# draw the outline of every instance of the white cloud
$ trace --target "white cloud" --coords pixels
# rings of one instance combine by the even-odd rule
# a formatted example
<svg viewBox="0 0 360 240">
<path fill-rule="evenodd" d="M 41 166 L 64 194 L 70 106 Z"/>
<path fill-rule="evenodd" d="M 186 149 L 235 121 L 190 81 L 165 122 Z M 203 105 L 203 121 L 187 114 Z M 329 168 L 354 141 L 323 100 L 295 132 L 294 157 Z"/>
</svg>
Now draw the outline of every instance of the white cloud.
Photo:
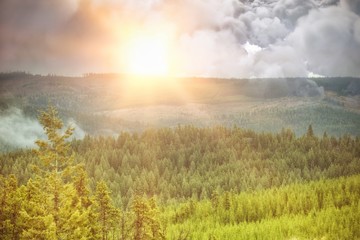
<svg viewBox="0 0 360 240">
<path fill-rule="evenodd" d="M 248 41 L 243 45 L 242 45 L 245 50 L 246 50 L 249 55 L 253 55 L 261 51 L 263 49 L 259 46 L 254 44 L 250 44 Z"/>
</svg>

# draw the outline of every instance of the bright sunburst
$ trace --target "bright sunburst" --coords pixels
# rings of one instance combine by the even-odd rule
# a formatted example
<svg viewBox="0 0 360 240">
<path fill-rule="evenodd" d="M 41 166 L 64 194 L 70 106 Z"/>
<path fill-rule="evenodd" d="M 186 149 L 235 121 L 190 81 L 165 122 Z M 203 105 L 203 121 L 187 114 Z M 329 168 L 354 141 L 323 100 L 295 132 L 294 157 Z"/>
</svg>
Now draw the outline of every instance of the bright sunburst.
<svg viewBox="0 0 360 240">
<path fill-rule="evenodd" d="M 126 64 L 127 72 L 133 75 L 148 76 L 164 76 L 168 74 L 169 68 L 169 59 L 168 48 L 166 40 L 160 36 L 137 36 L 129 41 L 126 50 Z"/>
</svg>

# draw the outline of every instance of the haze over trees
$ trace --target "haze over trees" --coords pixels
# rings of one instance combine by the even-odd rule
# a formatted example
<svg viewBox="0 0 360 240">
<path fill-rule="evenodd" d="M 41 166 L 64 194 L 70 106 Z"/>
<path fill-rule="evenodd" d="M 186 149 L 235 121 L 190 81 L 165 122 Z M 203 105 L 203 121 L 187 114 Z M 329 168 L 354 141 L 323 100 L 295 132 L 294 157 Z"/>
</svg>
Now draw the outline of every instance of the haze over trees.
<svg viewBox="0 0 360 240">
<path fill-rule="evenodd" d="M 259 132 L 267 132 L 278 133 L 283 127 L 289 128 L 298 136 L 304 135 L 309 124 L 313 125 L 315 134 L 319 136 L 325 131 L 331 136 L 338 137 L 347 133 L 353 136 L 360 135 L 360 102 L 358 98 L 360 82 L 360 78 L 337 78 L 311 79 L 305 78 L 273 79 L 229 79 L 207 78 L 181 78 L 174 80 L 175 85 L 154 83 L 151 87 L 141 87 L 130 90 L 126 85 L 126 78 L 121 75 L 111 74 L 88 74 L 83 77 L 45 76 L 22 73 L 0 73 L 0 133 L 0 151 L 9 151 L 19 148 L 34 147 L 34 141 L 43 135 L 42 128 L 36 120 L 38 109 L 46 108 L 49 101 L 55 103 L 61 117 L 67 125 L 70 121 L 75 128 L 73 136 L 81 140 L 85 134 L 111 136 L 124 131 L 141 132 L 149 128 L 174 127 L 181 125 L 191 125 L 199 127 L 222 125 L 230 128 L 234 125 Z"/>
</svg>

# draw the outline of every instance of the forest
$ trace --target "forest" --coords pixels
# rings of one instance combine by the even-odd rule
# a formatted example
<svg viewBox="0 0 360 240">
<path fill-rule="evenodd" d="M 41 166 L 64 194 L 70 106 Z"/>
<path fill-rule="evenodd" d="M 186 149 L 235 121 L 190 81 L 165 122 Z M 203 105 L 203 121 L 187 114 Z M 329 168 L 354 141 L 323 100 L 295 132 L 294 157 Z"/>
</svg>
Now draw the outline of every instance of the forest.
<svg viewBox="0 0 360 240">
<path fill-rule="evenodd" d="M 312 125 L 308 126 L 306 134 L 297 137 L 291 129 L 284 129 L 277 133 L 259 132 L 240 128 L 219 126 L 203 127 L 180 125 L 174 128 L 150 128 L 141 132 L 121 132 L 118 137 L 87 136 L 82 140 L 69 140 L 74 131 L 72 127 L 65 127 L 54 106 L 40 113 L 39 120 L 48 139 L 37 139 L 35 150 L 23 149 L 0 154 L 0 239 L 300 239 L 360 239 L 360 138 L 347 135 L 336 137 L 324 132 L 322 136 L 315 134 Z"/>
</svg>

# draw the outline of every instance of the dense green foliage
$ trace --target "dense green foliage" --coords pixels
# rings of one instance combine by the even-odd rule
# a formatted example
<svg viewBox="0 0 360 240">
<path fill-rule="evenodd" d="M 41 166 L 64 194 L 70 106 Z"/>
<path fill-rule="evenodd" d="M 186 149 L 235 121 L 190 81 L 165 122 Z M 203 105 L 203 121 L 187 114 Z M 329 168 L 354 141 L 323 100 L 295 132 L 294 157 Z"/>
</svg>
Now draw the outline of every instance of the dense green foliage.
<svg viewBox="0 0 360 240">
<path fill-rule="evenodd" d="M 359 228 L 360 204 L 360 138 L 347 135 L 338 138 L 326 136 L 317 137 L 311 124 L 304 136 L 296 138 L 294 132 L 285 129 L 278 133 L 260 133 L 235 127 L 231 128 L 220 127 L 200 128 L 189 126 L 181 126 L 174 128 L 149 129 L 141 133 L 121 133 L 118 138 L 106 137 L 86 137 L 81 141 L 66 142 L 74 130 L 70 127 L 64 131 L 56 110 L 50 107 L 46 112 L 42 112 L 39 118 L 48 140 L 37 140 L 38 149 L 33 151 L 19 151 L 0 155 L 0 236 L 4 239 L 196 239 L 277 239 L 300 238 L 353 239 L 360 238 Z M 159 209 L 156 202 L 162 204 Z"/>
<path fill-rule="evenodd" d="M 265 131 L 274 133 L 280 131 L 284 126 L 293 130 L 297 136 L 304 134 L 309 123 L 313 123 L 315 132 L 317 135 L 321 136 L 324 131 L 333 136 L 340 136 L 346 133 L 356 136 L 360 135 L 360 117 L 358 112 L 352 111 L 341 106 L 342 103 L 330 98 L 325 98 L 320 102 L 306 103 L 293 107 L 286 107 L 288 103 L 289 99 L 284 99 L 269 106 L 259 107 L 259 109 L 252 110 L 248 112 L 244 111 L 237 114 L 225 114 L 221 116 L 218 116 L 219 121 L 228 126 L 236 125 L 251 129 L 257 132 Z"/>
<path fill-rule="evenodd" d="M 288 239 L 292 238 L 309 239 L 319 238 L 332 239 L 360 239 L 360 198 L 360 175 L 350 177 L 319 181 L 306 184 L 295 184 L 284 187 L 237 194 L 226 192 L 220 196 L 217 192 L 213 193 L 211 199 L 195 202 L 191 201 L 178 205 L 166 208 L 167 217 L 172 220 L 168 230 L 169 237 L 172 238 L 186 232 L 190 239 Z"/>
<path fill-rule="evenodd" d="M 70 148 L 70 143 L 65 140 L 71 136 L 73 129 L 68 127 L 62 135 L 61 130 L 63 125 L 54 108 L 49 107 L 47 111 L 41 113 L 39 119 L 47 136 L 47 141 L 39 140 L 35 143 L 40 147 L 34 153 L 38 161 L 37 165 L 32 167 L 33 171 L 32 177 L 24 184 L 19 187 L 16 176 L 12 174 L 6 177 L 0 176 L 0 239 L 100 239 L 104 240 L 109 239 L 160 239 L 159 236 L 164 236 L 161 224 L 158 218 L 159 213 L 155 202 L 136 195 L 131 208 L 127 213 L 123 213 L 113 205 L 107 185 L 102 181 L 97 182 L 95 191 L 90 191 L 88 182 L 89 180 L 82 166 L 74 162 L 74 156 Z M 119 229 L 120 218 L 124 223 Z"/>
<path fill-rule="evenodd" d="M 112 192 L 116 205 L 126 208 L 130 199 L 134 192 L 141 192 L 151 196 L 156 195 L 162 200 L 189 198 L 201 199 L 209 197 L 213 190 L 241 192 L 245 191 L 275 187 L 292 183 L 325 178 L 332 178 L 360 173 L 360 137 L 354 138 L 347 135 L 338 138 L 325 136 L 319 138 L 313 135 L 296 138 L 293 132 L 289 130 L 284 130 L 277 134 L 267 133 L 257 133 L 235 127 L 230 129 L 222 127 L 200 128 L 186 126 L 173 129 L 150 129 L 140 134 L 121 133 L 118 138 L 106 137 L 87 137 L 83 140 L 72 144 L 78 162 L 84 163 L 86 171 L 91 179 L 90 184 L 94 190 L 96 181 L 105 181 Z M 27 165 L 36 163 L 37 157 L 29 151 L 21 151 L 16 153 L 2 154 L 0 167 L 1 173 L 5 175 L 15 173 L 21 183 L 25 183 L 32 174 L 28 169 Z"/>
</svg>

